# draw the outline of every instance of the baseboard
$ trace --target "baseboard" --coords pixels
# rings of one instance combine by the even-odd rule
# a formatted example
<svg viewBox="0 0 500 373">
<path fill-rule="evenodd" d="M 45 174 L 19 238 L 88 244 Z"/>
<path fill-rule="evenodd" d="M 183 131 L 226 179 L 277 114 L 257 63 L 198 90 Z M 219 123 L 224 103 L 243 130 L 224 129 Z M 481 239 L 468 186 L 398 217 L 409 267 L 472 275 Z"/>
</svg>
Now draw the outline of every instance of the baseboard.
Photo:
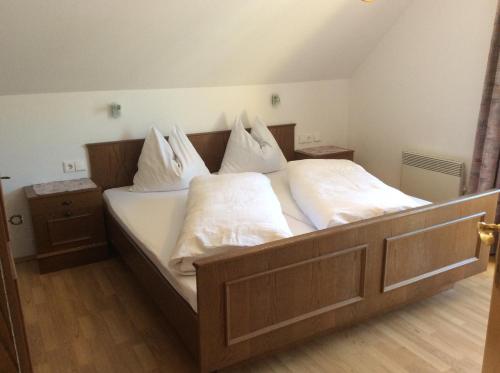
<svg viewBox="0 0 500 373">
<path fill-rule="evenodd" d="M 14 261 L 16 264 L 36 260 L 36 255 L 29 255 L 27 256 L 26 256 L 14 258 Z"/>
</svg>

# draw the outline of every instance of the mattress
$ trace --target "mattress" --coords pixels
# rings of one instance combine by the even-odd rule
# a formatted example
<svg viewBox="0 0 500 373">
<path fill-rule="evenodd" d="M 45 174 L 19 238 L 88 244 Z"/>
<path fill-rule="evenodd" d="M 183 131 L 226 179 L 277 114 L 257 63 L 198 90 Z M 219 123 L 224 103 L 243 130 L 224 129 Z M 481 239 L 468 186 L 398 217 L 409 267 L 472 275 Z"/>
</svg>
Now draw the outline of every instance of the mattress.
<svg viewBox="0 0 500 373">
<path fill-rule="evenodd" d="M 165 192 L 141 193 L 130 192 L 128 187 L 105 190 L 104 199 L 110 212 L 121 226 L 142 250 L 174 288 L 190 305 L 196 312 L 197 308 L 196 283 L 196 276 L 184 276 L 173 271 L 168 265 L 171 253 L 174 248 L 183 224 L 187 200 L 188 190 Z M 289 188 L 285 170 L 267 175 L 278 198 L 289 226 L 294 235 L 298 235 L 311 232 L 316 230 L 294 201 Z"/>
</svg>

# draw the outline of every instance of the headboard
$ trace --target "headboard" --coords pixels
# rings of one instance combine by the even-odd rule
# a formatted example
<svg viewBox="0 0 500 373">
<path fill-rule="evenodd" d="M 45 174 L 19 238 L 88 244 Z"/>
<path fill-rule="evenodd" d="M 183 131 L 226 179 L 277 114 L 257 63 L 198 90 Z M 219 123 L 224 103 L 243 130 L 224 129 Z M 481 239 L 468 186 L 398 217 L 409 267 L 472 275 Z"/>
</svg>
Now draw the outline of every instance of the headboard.
<svg viewBox="0 0 500 373">
<path fill-rule="evenodd" d="M 106 189 L 132 185 L 134 176 L 137 170 L 137 165 L 144 141 L 144 139 L 118 141 L 88 144 L 86 145 L 89 157 L 91 178 L 94 182 L 105 190 Z M 214 172 L 219 171 L 231 130 L 223 130 L 212 132 L 189 134 L 187 135 L 210 171 Z M 269 125 L 269 130 L 273 134 L 288 161 L 294 160 L 295 124 Z"/>
</svg>

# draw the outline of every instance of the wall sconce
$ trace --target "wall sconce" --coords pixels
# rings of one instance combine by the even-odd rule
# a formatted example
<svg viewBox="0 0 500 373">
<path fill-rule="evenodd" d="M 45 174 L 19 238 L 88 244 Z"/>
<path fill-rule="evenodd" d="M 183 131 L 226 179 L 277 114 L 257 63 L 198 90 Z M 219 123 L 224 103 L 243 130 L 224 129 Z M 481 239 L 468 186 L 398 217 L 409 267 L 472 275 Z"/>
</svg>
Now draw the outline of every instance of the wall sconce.
<svg viewBox="0 0 500 373">
<path fill-rule="evenodd" d="M 271 103 L 273 107 L 275 107 L 279 105 L 281 101 L 280 96 L 277 94 L 272 94 L 271 99 Z"/>
<path fill-rule="evenodd" d="M 112 118 L 119 118 L 121 115 L 121 105 L 116 103 L 112 103 L 110 106 L 110 113 Z"/>
</svg>

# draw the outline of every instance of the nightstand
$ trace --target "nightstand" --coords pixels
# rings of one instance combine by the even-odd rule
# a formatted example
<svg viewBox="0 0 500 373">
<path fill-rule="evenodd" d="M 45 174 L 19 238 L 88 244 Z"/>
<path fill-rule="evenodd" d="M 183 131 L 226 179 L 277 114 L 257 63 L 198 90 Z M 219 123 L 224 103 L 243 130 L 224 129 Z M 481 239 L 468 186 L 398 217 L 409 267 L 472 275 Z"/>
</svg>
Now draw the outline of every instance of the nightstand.
<svg viewBox="0 0 500 373">
<path fill-rule="evenodd" d="M 342 159 L 353 160 L 354 156 L 354 150 L 339 147 L 335 146 L 318 146 L 297 150 L 295 152 L 295 156 L 296 160 L 307 159 Z"/>
<path fill-rule="evenodd" d="M 56 182 L 25 187 L 25 193 L 29 203 L 32 219 L 37 251 L 37 258 L 41 274 L 105 259 L 110 255 L 106 239 L 102 193 L 101 189 L 88 179 L 81 179 L 61 182 Z"/>
</svg>

